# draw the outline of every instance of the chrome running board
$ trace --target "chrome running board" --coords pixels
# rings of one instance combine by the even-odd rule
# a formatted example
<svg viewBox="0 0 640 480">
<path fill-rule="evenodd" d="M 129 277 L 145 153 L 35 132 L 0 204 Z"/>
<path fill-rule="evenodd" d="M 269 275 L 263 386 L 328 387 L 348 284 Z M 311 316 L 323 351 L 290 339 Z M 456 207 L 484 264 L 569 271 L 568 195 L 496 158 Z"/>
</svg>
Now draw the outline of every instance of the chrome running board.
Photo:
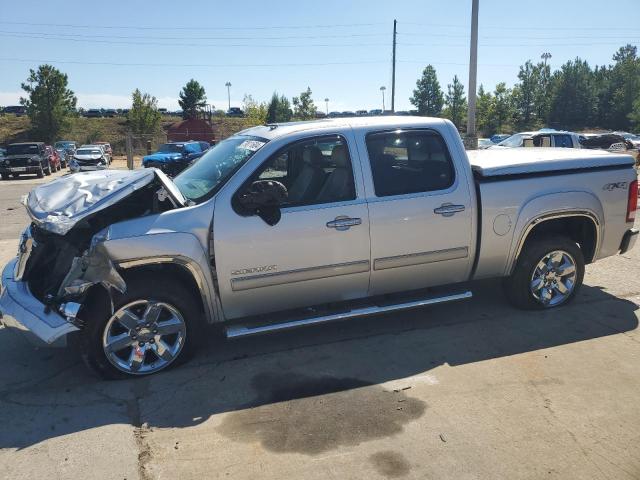
<svg viewBox="0 0 640 480">
<path fill-rule="evenodd" d="M 467 299 L 472 297 L 471 291 L 465 291 L 460 293 L 437 297 L 426 298 L 408 302 L 380 306 L 362 307 L 343 312 L 287 321 L 287 322 L 258 325 L 244 324 L 231 325 L 226 330 L 226 338 L 237 338 L 313 325 L 323 323 L 392 312 L 410 309 L 442 303 Z"/>
</svg>

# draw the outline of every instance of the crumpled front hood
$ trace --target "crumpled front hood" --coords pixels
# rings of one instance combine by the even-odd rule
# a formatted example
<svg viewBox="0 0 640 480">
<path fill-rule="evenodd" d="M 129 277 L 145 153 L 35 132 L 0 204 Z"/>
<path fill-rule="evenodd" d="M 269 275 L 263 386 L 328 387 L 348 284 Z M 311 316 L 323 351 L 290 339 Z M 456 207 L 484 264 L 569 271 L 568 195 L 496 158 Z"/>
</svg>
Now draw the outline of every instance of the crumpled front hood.
<svg viewBox="0 0 640 480">
<path fill-rule="evenodd" d="M 153 154 L 142 157 L 144 162 L 150 161 L 161 162 L 169 162 L 182 160 L 182 154 L 173 152 L 169 153 L 158 152 Z"/>
<path fill-rule="evenodd" d="M 160 170 L 152 168 L 132 171 L 124 170 L 107 170 L 67 175 L 33 189 L 23 201 L 32 220 L 42 228 L 57 234 L 64 235 L 79 221 L 116 203 L 141 188 L 157 180 L 177 206 L 186 206 L 187 202 L 173 182 Z"/>
</svg>

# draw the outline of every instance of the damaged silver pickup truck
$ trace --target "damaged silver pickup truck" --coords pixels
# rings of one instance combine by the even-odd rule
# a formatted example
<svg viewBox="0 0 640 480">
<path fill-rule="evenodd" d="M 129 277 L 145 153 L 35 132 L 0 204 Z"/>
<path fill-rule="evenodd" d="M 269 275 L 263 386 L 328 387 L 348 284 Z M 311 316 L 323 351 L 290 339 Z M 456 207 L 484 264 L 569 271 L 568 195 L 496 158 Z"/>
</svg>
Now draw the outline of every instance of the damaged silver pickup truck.
<svg viewBox="0 0 640 480">
<path fill-rule="evenodd" d="M 151 374 L 177 364 L 193 351 L 207 324 L 221 326 L 229 338 L 470 298 L 469 280 L 503 276 L 507 298 L 517 307 L 546 309 L 564 305 L 574 298 L 583 280 L 585 264 L 631 249 L 639 233 L 633 227 L 637 202 L 637 182 L 633 159 L 628 155 L 579 150 L 543 149 L 465 152 L 456 128 L 446 120 L 411 117 L 383 117 L 326 120 L 254 127 L 221 142 L 172 181 L 158 170 L 88 172 L 66 176 L 32 190 L 25 202 L 32 222 L 22 235 L 18 256 L 3 269 L 0 303 L 3 324 L 50 346 L 76 342 L 89 364 L 108 377 Z"/>
</svg>

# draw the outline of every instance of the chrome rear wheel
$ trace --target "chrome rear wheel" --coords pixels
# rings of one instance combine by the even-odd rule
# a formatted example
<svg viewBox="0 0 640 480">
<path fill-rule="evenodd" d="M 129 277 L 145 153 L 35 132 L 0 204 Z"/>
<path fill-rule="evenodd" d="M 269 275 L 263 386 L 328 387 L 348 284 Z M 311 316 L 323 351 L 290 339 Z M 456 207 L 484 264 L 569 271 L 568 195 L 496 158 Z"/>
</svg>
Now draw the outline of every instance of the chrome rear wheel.
<svg viewBox="0 0 640 480">
<path fill-rule="evenodd" d="M 146 375 L 158 372 L 171 364 L 180 354 L 186 339 L 187 327 L 184 317 L 176 307 L 168 303 L 150 300 L 138 300 L 121 306 L 108 321 L 104 329 L 102 337 L 102 348 L 107 359 L 117 370 L 130 375 Z"/>
<path fill-rule="evenodd" d="M 561 250 L 556 250 L 548 253 L 541 258 L 533 271 L 530 283 L 530 287 L 531 293 L 535 300 L 545 307 L 552 307 L 557 306 L 565 302 L 571 295 L 575 289 L 577 274 L 576 262 L 572 255 L 565 251 Z"/>
</svg>

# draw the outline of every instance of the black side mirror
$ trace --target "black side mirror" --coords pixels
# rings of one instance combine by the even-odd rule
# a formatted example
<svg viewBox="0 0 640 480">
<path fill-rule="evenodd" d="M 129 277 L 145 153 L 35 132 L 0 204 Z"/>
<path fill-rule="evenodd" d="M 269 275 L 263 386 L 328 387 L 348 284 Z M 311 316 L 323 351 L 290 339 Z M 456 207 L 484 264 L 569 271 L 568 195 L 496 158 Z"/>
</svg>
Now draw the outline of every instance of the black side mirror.
<svg viewBox="0 0 640 480">
<path fill-rule="evenodd" d="M 247 214 L 260 216 L 268 225 L 272 226 L 278 223 L 281 218 L 280 206 L 288 199 L 288 193 L 286 188 L 281 182 L 270 180 L 258 180 L 253 182 L 249 188 L 238 194 L 236 201 L 239 207 Z"/>
</svg>

